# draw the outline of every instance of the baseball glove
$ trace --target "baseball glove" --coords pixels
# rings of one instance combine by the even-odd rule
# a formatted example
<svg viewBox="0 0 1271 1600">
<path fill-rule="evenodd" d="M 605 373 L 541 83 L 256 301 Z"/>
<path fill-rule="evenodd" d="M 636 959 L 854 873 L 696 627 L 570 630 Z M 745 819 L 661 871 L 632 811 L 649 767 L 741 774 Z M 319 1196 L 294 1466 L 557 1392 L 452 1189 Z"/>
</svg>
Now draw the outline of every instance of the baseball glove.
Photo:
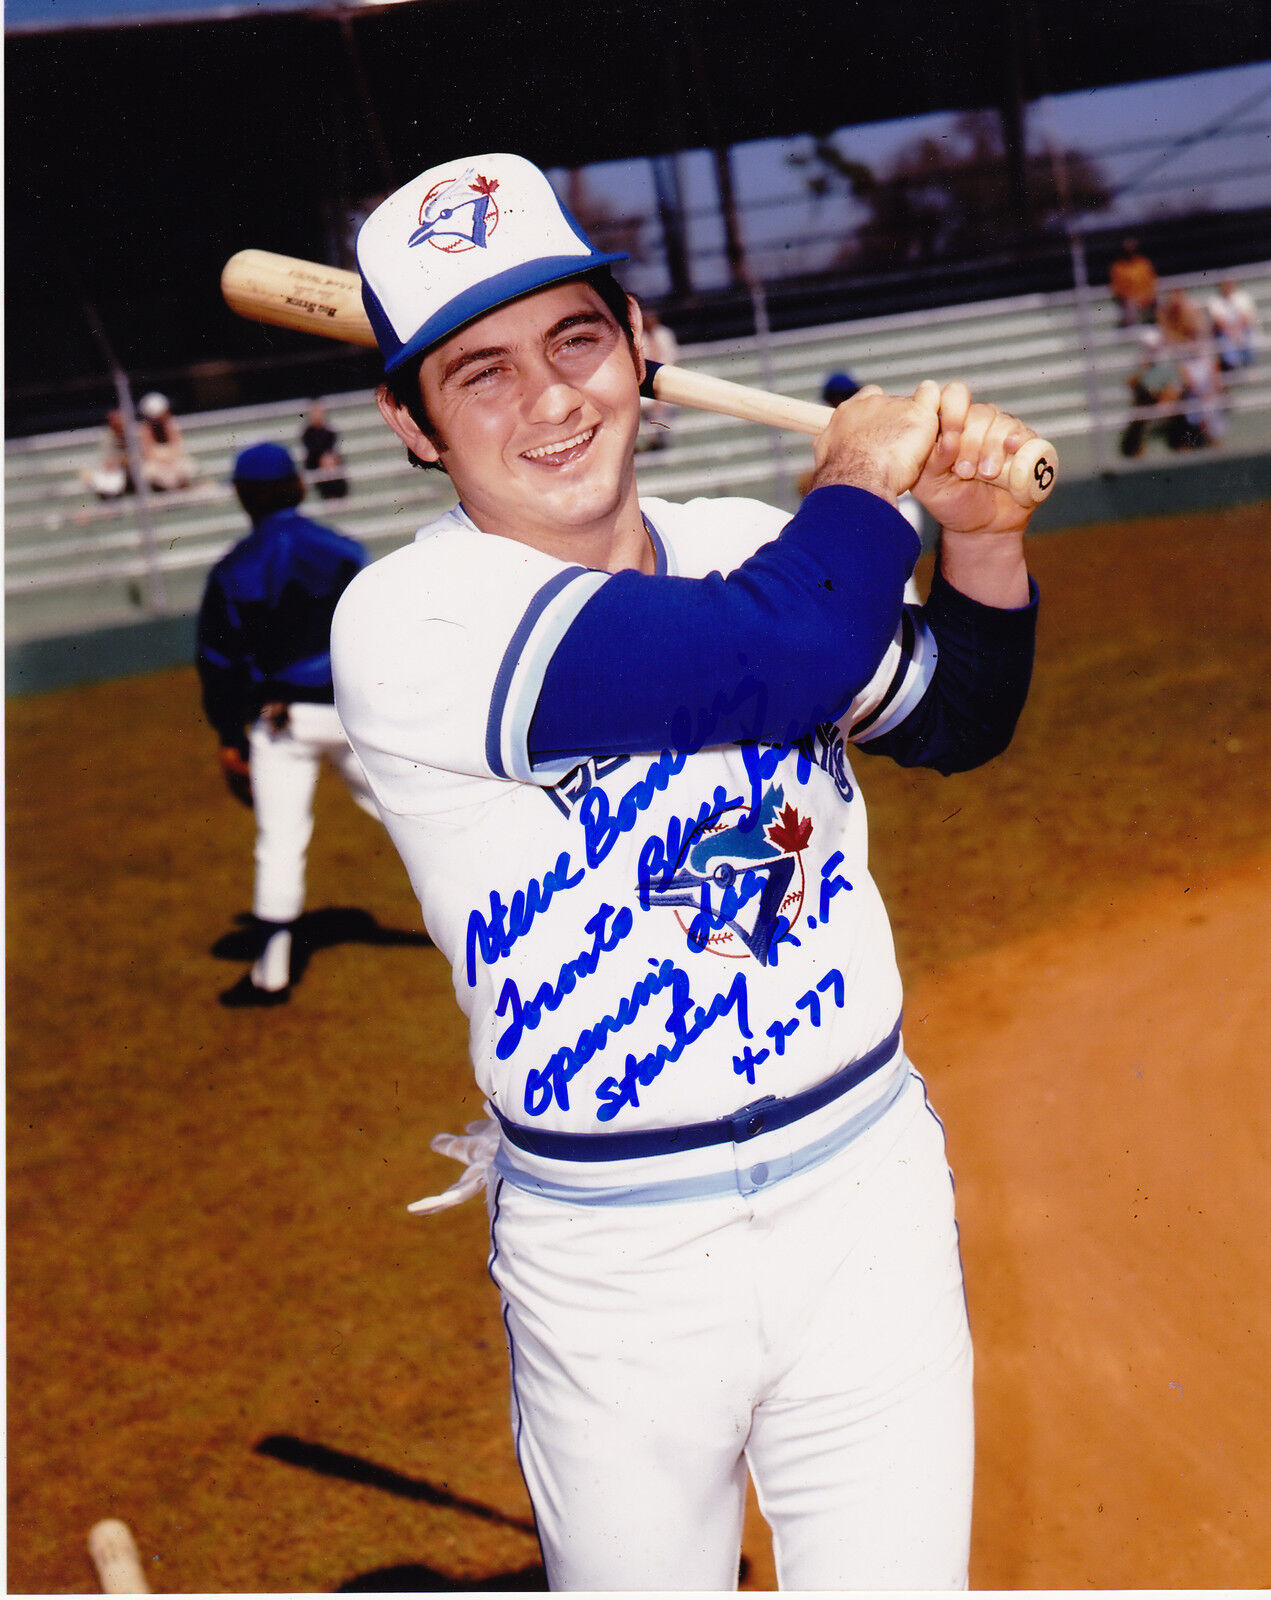
<svg viewBox="0 0 1271 1600">
<path fill-rule="evenodd" d="M 239 801 L 249 807 L 253 805 L 249 760 L 237 747 L 223 745 L 220 749 L 220 762 L 223 775 L 230 793 Z"/>
</svg>

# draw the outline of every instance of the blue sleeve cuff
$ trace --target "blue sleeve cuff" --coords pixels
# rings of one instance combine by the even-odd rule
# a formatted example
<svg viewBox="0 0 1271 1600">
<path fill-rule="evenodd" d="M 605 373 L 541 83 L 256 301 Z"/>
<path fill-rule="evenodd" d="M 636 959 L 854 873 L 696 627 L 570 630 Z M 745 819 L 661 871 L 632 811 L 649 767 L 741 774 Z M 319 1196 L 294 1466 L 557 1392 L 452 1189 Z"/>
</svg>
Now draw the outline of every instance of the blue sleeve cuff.
<svg viewBox="0 0 1271 1600">
<path fill-rule="evenodd" d="M 878 738 L 859 740 L 860 749 L 889 756 L 903 766 L 929 766 L 947 775 L 979 766 L 1001 753 L 1009 744 L 1026 700 L 1032 673 L 1039 591 L 1030 577 L 1028 604 L 1018 608 L 987 607 L 952 587 L 937 568 L 924 610 L 925 621 L 937 643 L 938 657 L 934 675 L 921 701 L 903 721 Z"/>
</svg>

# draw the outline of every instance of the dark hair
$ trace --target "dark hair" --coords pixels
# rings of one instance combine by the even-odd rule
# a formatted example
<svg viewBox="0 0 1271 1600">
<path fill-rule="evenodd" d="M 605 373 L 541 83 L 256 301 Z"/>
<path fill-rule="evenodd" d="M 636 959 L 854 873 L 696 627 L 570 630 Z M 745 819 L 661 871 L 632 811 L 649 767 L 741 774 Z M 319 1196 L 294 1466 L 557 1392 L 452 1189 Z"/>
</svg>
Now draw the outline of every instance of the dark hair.
<svg viewBox="0 0 1271 1600">
<path fill-rule="evenodd" d="M 429 351 L 425 350 L 385 376 L 385 386 L 396 403 L 404 408 L 421 432 L 431 439 L 436 440 L 436 433 L 423 405 L 420 377 L 422 363 Z M 580 281 L 592 287 L 617 322 L 634 354 L 635 336 L 632 324 L 629 297 L 607 266 L 561 282 Z M 424 469 L 445 470 L 439 462 L 426 462 L 408 447 L 407 455 L 410 465 Z M 553 288 L 560 285 L 551 284 L 543 287 Z M 527 293 L 540 293 L 537 289 Z"/>
<path fill-rule="evenodd" d="M 266 480 L 234 479 L 234 486 L 240 502 L 252 521 L 256 522 L 275 512 L 292 508 L 300 504 L 305 494 L 304 484 L 297 474 L 286 477 Z"/>
</svg>

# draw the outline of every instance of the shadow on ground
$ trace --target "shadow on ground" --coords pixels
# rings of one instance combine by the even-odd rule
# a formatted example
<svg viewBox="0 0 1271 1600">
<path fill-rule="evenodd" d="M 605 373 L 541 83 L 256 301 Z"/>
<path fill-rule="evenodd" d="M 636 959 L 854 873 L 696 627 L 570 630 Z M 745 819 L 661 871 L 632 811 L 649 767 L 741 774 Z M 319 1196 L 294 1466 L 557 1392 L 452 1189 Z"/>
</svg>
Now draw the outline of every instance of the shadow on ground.
<svg viewBox="0 0 1271 1600">
<path fill-rule="evenodd" d="M 491 1506 L 459 1496 L 424 1479 L 414 1478 L 364 1458 L 289 1434 L 268 1435 L 255 1446 L 258 1454 L 329 1477 L 377 1489 L 410 1500 L 461 1511 L 478 1518 L 533 1534 L 534 1523 L 505 1513 Z M 542 1565 L 480 1578 L 457 1578 L 421 1564 L 409 1563 L 363 1573 L 341 1584 L 335 1592 L 492 1592 L 545 1591 L 548 1586 Z"/>
<path fill-rule="evenodd" d="M 510 1515 L 491 1506 L 456 1495 L 446 1489 L 344 1451 L 291 1435 L 277 1434 L 264 1437 L 255 1447 L 258 1454 L 330 1477 L 378 1489 L 406 1499 L 462 1511 L 477 1518 L 530 1533 L 535 1532 L 532 1522 Z M 480 1578 L 458 1578 L 417 1562 L 372 1570 L 344 1581 L 335 1592 L 540 1592 L 548 1589 L 542 1564 Z M 744 1556 L 740 1564 L 739 1582 L 747 1578 L 749 1565 Z"/>
<path fill-rule="evenodd" d="M 313 956 L 319 951 L 343 944 L 362 944 L 374 946 L 413 946 L 431 949 L 432 941 L 424 931 L 387 928 L 381 925 L 371 913 L 356 907 L 327 907 L 301 914 L 294 924 L 291 975 L 292 984 L 299 982 Z M 248 912 L 240 912 L 234 917 L 238 926 L 218 938 L 209 949 L 216 958 L 242 963 L 254 962 L 263 948 L 265 933 L 255 916 Z"/>
<path fill-rule="evenodd" d="M 532 1522 L 509 1515 L 493 1507 L 455 1495 L 447 1489 L 404 1474 L 361 1457 L 291 1435 L 267 1435 L 255 1447 L 258 1454 L 329 1477 L 379 1489 L 403 1498 L 463 1511 L 473 1516 L 532 1534 L 535 1530 Z"/>
<path fill-rule="evenodd" d="M 422 1593 L 435 1592 L 538 1592 L 547 1590 L 545 1571 L 540 1564 L 519 1571 L 472 1579 L 458 1579 L 423 1565 L 405 1564 L 376 1570 L 351 1579 L 338 1587 L 335 1592 L 366 1592 L 381 1593 L 404 1592 Z"/>
</svg>

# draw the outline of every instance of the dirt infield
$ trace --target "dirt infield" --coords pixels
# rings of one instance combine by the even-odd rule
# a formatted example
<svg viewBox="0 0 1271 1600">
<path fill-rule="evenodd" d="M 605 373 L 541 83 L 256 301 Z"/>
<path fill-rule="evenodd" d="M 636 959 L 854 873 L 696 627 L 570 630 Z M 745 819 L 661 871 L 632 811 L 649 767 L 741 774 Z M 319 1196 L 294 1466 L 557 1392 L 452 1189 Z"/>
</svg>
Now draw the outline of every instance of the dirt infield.
<svg viewBox="0 0 1271 1600">
<path fill-rule="evenodd" d="M 417 910 L 391 847 L 335 784 L 322 792 L 310 873 L 309 965 L 289 1007 L 230 1014 L 214 998 L 242 969 L 234 919 L 249 899 L 250 818 L 224 797 L 188 670 L 12 702 L 8 706 L 9 1591 L 94 1592 L 85 1534 L 101 1516 L 129 1522 L 156 1591 L 211 1592 L 536 1588 L 543 1580 L 506 1424 L 507 1380 L 481 1207 L 411 1220 L 404 1203 L 447 1184 L 457 1169 L 426 1149 L 430 1134 L 479 1114 L 444 961 L 419 939 Z M 1271 1583 L 1270 1251 L 1266 1207 L 1271 1161 L 1268 881 L 1271 877 L 1271 507 L 1173 521 L 1155 520 L 1054 534 L 1031 551 L 1045 605 L 1034 693 L 1014 746 L 991 768 L 946 781 L 861 760 L 877 873 L 893 914 L 907 987 L 906 1038 L 949 1132 L 976 1344 L 979 1440 L 972 1584 L 998 1589 L 1256 1587 Z M 744 1587 L 772 1586 L 765 1531 L 751 1518 Z"/>
</svg>

